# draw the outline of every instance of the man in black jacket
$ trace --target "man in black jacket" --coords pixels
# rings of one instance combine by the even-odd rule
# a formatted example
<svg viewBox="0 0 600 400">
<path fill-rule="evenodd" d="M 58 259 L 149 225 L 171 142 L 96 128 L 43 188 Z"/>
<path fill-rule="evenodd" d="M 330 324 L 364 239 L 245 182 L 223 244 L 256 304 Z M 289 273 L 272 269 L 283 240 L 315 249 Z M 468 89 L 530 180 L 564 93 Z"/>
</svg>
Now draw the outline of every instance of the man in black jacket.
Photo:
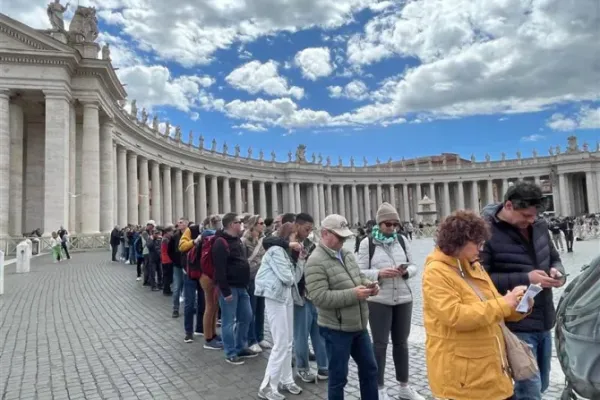
<svg viewBox="0 0 600 400">
<path fill-rule="evenodd" d="M 530 315 L 518 323 L 510 323 L 506 324 L 517 336 L 531 347 L 537 359 L 540 374 L 531 380 L 515 382 L 515 396 L 517 400 L 541 400 L 543 392 L 548 388 L 552 349 L 552 341 L 551 330 L 555 323 L 555 309 L 553 303 L 552 289 L 564 285 L 566 278 L 559 254 L 551 241 L 547 223 L 541 218 L 537 218 L 539 212 L 543 210 L 543 196 L 540 187 L 530 182 L 519 182 L 508 189 L 502 204 L 487 206 L 483 211 L 483 215 L 490 223 L 492 234 L 491 239 L 485 243 L 481 256 L 481 260 L 498 290 L 502 295 L 520 285 L 538 284 L 544 289 L 535 298 L 535 303 Z"/>
<path fill-rule="evenodd" d="M 248 328 L 252 317 L 252 313 L 249 295 L 247 290 L 250 280 L 250 268 L 245 250 L 240 238 L 242 230 L 241 218 L 236 213 L 228 213 L 223 216 L 222 220 L 223 230 L 215 232 L 215 238 L 211 248 L 215 275 L 215 282 L 219 288 L 219 300 L 222 316 L 222 340 L 227 362 L 234 365 L 240 365 L 244 363 L 243 358 L 255 357 L 259 354 L 246 348 L 248 336 Z"/>
</svg>

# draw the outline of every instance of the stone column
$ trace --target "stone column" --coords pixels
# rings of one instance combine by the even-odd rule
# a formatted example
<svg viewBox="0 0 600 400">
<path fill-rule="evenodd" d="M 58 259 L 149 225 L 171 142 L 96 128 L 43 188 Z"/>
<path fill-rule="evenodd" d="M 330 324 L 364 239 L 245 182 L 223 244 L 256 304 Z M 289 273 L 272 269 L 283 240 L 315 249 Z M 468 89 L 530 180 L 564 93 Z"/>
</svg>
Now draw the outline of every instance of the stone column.
<svg viewBox="0 0 600 400">
<path fill-rule="evenodd" d="M 326 217 L 325 196 L 324 184 L 320 183 L 322 184 L 318 184 L 319 208 L 319 220 L 315 220 L 315 224 L 320 226 L 320 221 Z"/>
<path fill-rule="evenodd" d="M 465 209 L 465 200 L 464 185 L 462 181 L 458 181 L 457 183 L 458 187 L 458 208 L 462 210 L 463 209 Z"/>
<path fill-rule="evenodd" d="M 101 125 L 100 144 L 100 231 L 104 233 L 110 233 L 113 228 L 114 215 L 113 217 L 114 195 L 113 190 L 114 186 L 113 143 L 112 134 L 113 136 L 114 125 L 112 121 L 108 120 Z M 146 179 L 147 177 L 147 169 L 146 171 Z"/>
<path fill-rule="evenodd" d="M 44 201 L 44 235 L 49 236 L 52 231 L 56 230 L 61 226 L 67 226 L 69 221 L 68 217 L 70 198 L 69 191 L 70 187 L 69 176 L 69 145 L 70 103 L 65 92 L 55 93 L 46 92 L 45 128 Z M 99 211 L 100 204 L 99 181 L 100 176 L 99 167 L 100 140 L 99 133 L 98 106 L 85 105 L 84 110 L 84 131 L 82 149 L 84 162 L 82 174 L 85 178 L 82 184 L 83 209 L 85 210 L 83 229 L 84 233 L 99 233 L 100 216 Z"/>
<path fill-rule="evenodd" d="M 396 185 L 392 184 L 389 186 L 390 200 L 390 205 L 391 203 L 393 207 L 397 209 L 396 195 L 395 190 L 395 186 Z"/>
<path fill-rule="evenodd" d="M 382 188 L 381 184 L 377 184 L 376 187 L 376 197 L 377 201 L 376 208 L 378 209 L 381 205 L 383 203 L 383 199 Z"/>
<path fill-rule="evenodd" d="M 8 221 L 9 223 L 9 234 L 12 236 L 21 236 L 23 232 L 22 226 L 23 216 L 23 204 L 24 200 L 23 191 L 23 181 L 24 175 L 23 166 L 24 144 L 24 123 L 23 110 L 21 104 L 10 103 L 10 119 L 9 123 L 10 131 L 10 168 L 9 215 Z"/>
<path fill-rule="evenodd" d="M 435 206 L 439 216 L 440 213 L 440 210 L 438 209 L 436 199 L 435 184 L 434 182 L 430 182 L 429 185 L 429 197 L 431 201 L 433 201 L 434 206 Z"/>
<path fill-rule="evenodd" d="M 174 215 L 169 216 L 171 222 L 174 222 L 179 219 L 183 217 L 184 210 L 183 199 L 183 171 L 178 168 L 174 170 L 174 178 L 175 178 L 173 195 L 174 193 Z"/>
<path fill-rule="evenodd" d="M 502 193 L 499 193 L 500 199 L 498 200 L 502 201 L 505 193 L 507 192 L 509 184 L 508 179 L 504 178 L 503 180 L 502 178 Z"/>
<path fill-rule="evenodd" d="M 402 193 L 403 201 L 404 217 L 407 221 L 410 220 L 410 213 L 409 200 L 408 187 L 408 183 L 407 185 L 406 183 L 402 185 Z"/>
<path fill-rule="evenodd" d="M 128 195 L 127 172 L 127 150 L 122 147 L 118 147 L 117 152 L 117 163 L 118 185 L 118 225 L 122 227 L 126 226 L 129 220 L 128 215 Z"/>
<path fill-rule="evenodd" d="M 326 189 L 327 197 L 325 214 L 323 219 L 328 215 L 332 214 L 334 213 L 333 208 L 333 199 L 332 186 L 331 184 L 327 184 Z"/>
<path fill-rule="evenodd" d="M 319 193 L 318 184 L 313 182 L 311 191 L 312 197 L 311 202 L 312 200 L 312 214 L 313 218 L 316 222 L 320 220 L 319 211 Z"/>
<path fill-rule="evenodd" d="M 417 183 L 415 189 L 416 201 L 414 204 L 414 217 L 415 221 L 419 221 L 419 215 L 417 214 L 418 210 L 418 204 L 422 199 L 423 198 L 422 191 L 421 183 Z"/>
<path fill-rule="evenodd" d="M 590 171 L 586 171 L 586 186 L 588 206 L 588 213 L 595 213 L 600 211 L 598 208 L 598 202 L 596 197 L 597 193 L 596 186 L 598 182 L 594 178 L 594 172 Z"/>
<path fill-rule="evenodd" d="M 271 191 L 271 217 L 274 218 L 278 215 L 279 211 L 278 202 L 277 183 L 276 182 L 272 182 L 270 183 Z"/>
<path fill-rule="evenodd" d="M 265 182 L 263 181 L 259 181 L 259 214 L 262 218 L 266 218 L 267 214 L 267 206 L 266 193 Z"/>
<path fill-rule="evenodd" d="M 301 196 L 301 187 L 300 183 L 296 183 L 294 184 L 295 190 L 295 203 L 296 207 L 295 209 L 295 213 L 299 213 L 303 211 L 302 209 Z"/>
<path fill-rule="evenodd" d="M 364 184 L 364 193 L 365 213 L 366 219 L 365 223 L 372 218 L 372 214 L 370 194 L 370 188 L 368 184 Z"/>
<path fill-rule="evenodd" d="M 345 202 L 344 185 L 339 185 L 338 188 L 338 205 L 339 211 L 338 209 L 338 214 L 343 216 L 346 217 Z"/>
<path fill-rule="evenodd" d="M 76 197 L 77 191 L 77 157 L 75 156 L 77 153 L 77 118 L 75 106 L 72 100 L 69 106 L 69 115 L 70 119 L 69 128 L 69 210 L 69 225 L 67 229 L 70 234 L 75 234 L 79 229 L 78 222 L 77 207 L 81 197 Z M 118 223 L 118 212 L 117 191 L 118 187 L 117 162 L 117 154 L 116 143 L 113 142 L 113 172 L 114 176 L 113 193 L 114 212 L 113 217 L 114 220 L 113 225 Z"/>
<path fill-rule="evenodd" d="M 494 203 L 493 186 L 493 179 L 489 179 L 487 182 L 486 188 L 487 190 L 487 203 L 490 204 Z"/>
<path fill-rule="evenodd" d="M 560 204 L 561 208 L 560 209 L 560 216 L 569 216 L 569 204 L 567 199 L 569 187 L 568 186 L 568 181 L 567 176 L 563 173 L 559 173 L 559 182 Z"/>
<path fill-rule="evenodd" d="M 9 230 L 10 187 L 11 153 L 11 135 L 9 123 L 10 123 L 10 115 L 9 90 L 0 90 L 0 237 L 8 236 Z"/>
<path fill-rule="evenodd" d="M 187 209 L 185 213 L 189 221 L 195 221 L 198 223 L 202 221 L 196 221 L 196 214 L 195 195 L 195 190 L 194 173 L 191 171 L 186 171 L 186 179 L 185 186 L 186 186 L 185 190 L 187 202 Z"/>
<path fill-rule="evenodd" d="M 288 191 L 288 207 L 289 207 L 288 211 L 293 213 L 294 211 L 295 213 L 295 195 L 294 184 L 290 182 L 291 183 L 287 183 Z"/>
<path fill-rule="evenodd" d="M 235 207 L 235 211 L 238 215 L 243 213 L 242 189 L 241 181 L 239 178 L 235 178 L 234 181 L 234 187 Z"/>
<path fill-rule="evenodd" d="M 160 173 L 160 167 L 159 162 L 153 161 L 151 165 L 151 186 L 152 194 L 151 198 L 152 202 L 151 209 L 151 219 L 155 220 L 156 223 L 162 225 L 163 223 L 163 219 L 161 215 L 161 196 Z"/>
<path fill-rule="evenodd" d="M 100 145 L 99 110 L 98 104 L 90 102 L 83 103 L 83 124 L 82 147 L 82 170 L 81 174 L 83 178 L 81 182 L 82 191 L 81 196 L 82 222 L 81 220 L 82 233 L 98 233 L 100 230 L 100 153 L 99 149 Z M 56 176 L 48 173 L 53 170 L 47 164 L 45 167 L 47 175 L 46 183 L 50 179 L 56 179 Z M 45 204 L 52 201 L 46 196 Z M 48 131 L 48 121 L 45 129 Z M 47 109 L 46 115 L 50 114 Z M 47 142 L 45 147 L 48 149 Z"/>
<path fill-rule="evenodd" d="M 143 157 L 139 157 L 139 216 L 140 224 L 145 224 L 150 218 L 150 200 L 148 168 L 148 160 Z"/>
<path fill-rule="evenodd" d="M 478 181 L 473 181 L 472 183 L 471 198 L 472 208 L 474 212 L 478 213 L 480 212 L 479 197 L 479 192 Z"/>
<path fill-rule="evenodd" d="M 443 182 L 443 199 L 444 217 L 450 216 L 451 212 L 450 195 L 448 182 Z"/>
<path fill-rule="evenodd" d="M 213 175 L 210 179 L 210 207 L 209 205 L 211 215 L 218 214 L 219 214 L 218 188 L 218 177 Z"/>
<path fill-rule="evenodd" d="M 351 187 L 351 200 L 352 220 L 352 224 L 355 224 L 359 222 L 358 198 L 358 196 L 356 184 L 352 184 Z"/>
<path fill-rule="evenodd" d="M 199 182 L 198 195 L 198 202 L 199 206 L 197 211 L 198 211 L 196 216 L 199 224 L 207 218 L 207 197 L 206 178 L 205 174 L 200 173 L 198 181 Z"/>
<path fill-rule="evenodd" d="M 254 190 L 253 181 L 248 179 L 247 184 L 247 212 L 251 214 L 255 214 L 254 194 Z"/>
<path fill-rule="evenodd" d="M 539 176 L 535 176 L 534 179 L 536 185 L 540 187 L 541 187 L 541 177 Z"/>
<path fill-rule="evenodd" d="M 113 172 L 113 226 L 118 225 L 118 180 L 117 145 L 113 140 L 113 167 L 114 165 Z M 77 219 L 70 216 L 70 225 L 75 226 Z M 76 202 L 71 200 L 70 207 L 76 211 Z M 72 187 L 76 187 L 75 183 L 71 183 Z M 73 174 L 72 178 L 75 179 L 77 175 Z M 72 160 L 76 157 L 71 157 Z M 70 154 L 76 154 L 74 152 Z"/>
<path fill-rule="evenodd" d="M 223 213 L 228 213 L 233 211 L 233 210 L 231 206 L 231 200 L 230 179 L 227 177 L 223 177 L 222 184 L 223 191 L 222 192 L 223 200 L 222 205 L 223 203 Z"/>
<path fill-rule="evenodd" d="M 172 223 L 173 206 L 172 199 L 172 189 L 171 170 L 171 166 L 163 165 L 163 183 L 162 187 L 163 203 L 162 224 L 164 225 Z"/>
<path fill-rule="evenodd" d="M 128 202 L 128 222 L 132 224 L 140 224 L 139 217 L 139 196 L 138 165 L 137 155 L 130 151 L 128 154 Z M 144 224 L 147 221 L 143 221 Z"/>
</svg>

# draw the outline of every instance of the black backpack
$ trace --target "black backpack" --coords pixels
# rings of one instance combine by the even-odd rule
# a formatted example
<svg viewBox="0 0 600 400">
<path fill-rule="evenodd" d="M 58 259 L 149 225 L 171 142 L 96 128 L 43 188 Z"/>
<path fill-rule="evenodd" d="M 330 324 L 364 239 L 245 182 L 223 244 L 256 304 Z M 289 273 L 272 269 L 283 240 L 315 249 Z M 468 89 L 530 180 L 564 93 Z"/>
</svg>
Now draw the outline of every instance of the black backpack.
<svg viewBox="0 0 600 400">
<path fill-rule="evenodd" d="M 369 252 L 369 269 L 371 269 L 371 261 L 374 255 L 375 250 L 376 246 L 371 235 L 368 236 Z M 401 245 L 408 259 L 408 255 L 406 251 L 406 245 L 404 236 L 400 234 L 397 234 L 396 239 L 397 237 L 397 240 Z"/>
</svg>

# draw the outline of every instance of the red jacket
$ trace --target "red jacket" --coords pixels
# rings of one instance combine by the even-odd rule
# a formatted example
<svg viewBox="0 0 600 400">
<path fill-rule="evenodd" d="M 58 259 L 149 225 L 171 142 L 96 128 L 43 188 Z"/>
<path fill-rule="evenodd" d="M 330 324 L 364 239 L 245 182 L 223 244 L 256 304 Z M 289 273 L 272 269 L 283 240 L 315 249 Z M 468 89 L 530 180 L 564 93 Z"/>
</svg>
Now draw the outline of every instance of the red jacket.
<svg viewBox="0 0 600 400">
<path fill-rule="evenodd" d="M 161 263 L 164 264 L 170 264 L 173 262 L 172 261 L 168 254 L 168 245 L 170 238 L 169 234 L 162 238 L 161 247 Z"/>
</svg>

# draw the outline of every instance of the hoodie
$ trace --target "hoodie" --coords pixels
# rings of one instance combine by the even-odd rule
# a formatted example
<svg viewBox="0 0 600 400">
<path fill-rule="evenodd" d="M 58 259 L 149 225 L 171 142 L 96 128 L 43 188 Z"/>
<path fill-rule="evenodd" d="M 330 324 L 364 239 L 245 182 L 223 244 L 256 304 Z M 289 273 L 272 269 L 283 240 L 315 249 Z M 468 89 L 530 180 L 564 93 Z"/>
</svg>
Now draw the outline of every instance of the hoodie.
<svg viewBox="0 0 600 400">
<path fill-rule="evenodd" d="M 228 297 L 231 293 L 231 288 L 247 288 L 250 281 L 250 268 L 245 249 L 239 237 L 232 236 L 224 231 L 220 230 L 215 233 L 215 240 L 211 248 L 215 273 L 215 282 L 219 288 L 223 297 Z M 227 243 L 226 245 L 220 238 L 224 239 Z"/>
</svg>

